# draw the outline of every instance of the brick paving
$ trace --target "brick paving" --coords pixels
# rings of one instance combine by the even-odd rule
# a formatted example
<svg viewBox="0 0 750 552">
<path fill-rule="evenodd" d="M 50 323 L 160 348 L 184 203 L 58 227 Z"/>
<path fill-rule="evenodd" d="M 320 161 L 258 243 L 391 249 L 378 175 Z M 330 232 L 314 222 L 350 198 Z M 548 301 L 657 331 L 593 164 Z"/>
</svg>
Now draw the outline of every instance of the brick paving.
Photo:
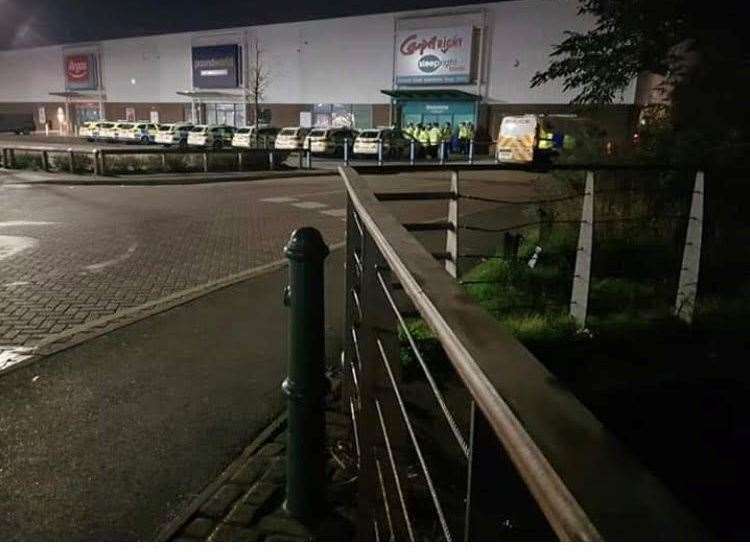
<svg viewBox="0 0 750 552">
<path fill-rule="evenodd" d="M 257 450 L 247 451 L 214 484 L 215 489 L 205 494 L 192 511 L 187 513 L 181 525 L 165 536 L 165 540 L 184 541 L 350 541 L 354 534 L 351 476 L 354 472 L 354 464 L 350 454 L 349 419 L 333 410 L 326 412 L 328 452 L 327 471 L 328 482 L 326 511 L 322 519 L 311 525 L 306 525 L 287 515 L 283 509 L 285 486 L 285 444 L 288 434 L 283 428 Z"/>
<path fill-rule="evenodd" d="M 31 239 L 35 245 L 4 258 L 0 241 L 0 351 L 22 347 L 32 348 L 55 334 L 279 259 L 283 245 L 294 227 L 314 223 L 330 243 L 342 240 L 343 224 L 338 218 L 292 208 L 269 209 L 257 200 L 274 195 L 280 186 L 297 194 L 335 192 L 323 197 L 329 207 L 341 207 L 343 200 L 338 179 L 331 177 L 258 182 L 203 185 L 187 187 L 136 187 L 0 186 L 0 234 L 8 240 Z"/>
</svg>

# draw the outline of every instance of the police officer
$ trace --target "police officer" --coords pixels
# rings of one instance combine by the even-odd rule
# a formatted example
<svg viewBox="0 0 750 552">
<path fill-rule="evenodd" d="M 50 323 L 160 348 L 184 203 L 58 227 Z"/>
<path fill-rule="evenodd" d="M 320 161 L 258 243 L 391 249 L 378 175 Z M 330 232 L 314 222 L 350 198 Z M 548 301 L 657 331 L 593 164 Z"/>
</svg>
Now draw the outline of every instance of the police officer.
<svg viewBox="0 0 750 552">
<path fill-rule="evenodd" d="M 442 133 L 437 123 L 433 123 L 429 131 L 430 149 L 432 158 L 434 159 L 437 158 L 439 146 L 442 138 Z"/>
<path fill-rule="evenodd" d="M 460 124 L 458 134 L 460 152 L 464 154 L 466 153 L 468 131 L 466 122 L 462 121 Z"/>
<path fill-rule="evenodd" d="M 442 134 L 442 139 L 445 143 L 445 147 L 444 152 L 447 155 L 450 151 L 450 146 L 452 135 L 452 130 L 450 122 L 446 122 L 443 129 Z"/>
<path fill-rule="evenodd" d="M 420 156 L 425 156 L 429 150 L 430 146 L 430 135 L 428 130 L 421 124 L 419 124 L 416 131 L 417 139 L 421 145 L 421 149 Z"/>
</svg>

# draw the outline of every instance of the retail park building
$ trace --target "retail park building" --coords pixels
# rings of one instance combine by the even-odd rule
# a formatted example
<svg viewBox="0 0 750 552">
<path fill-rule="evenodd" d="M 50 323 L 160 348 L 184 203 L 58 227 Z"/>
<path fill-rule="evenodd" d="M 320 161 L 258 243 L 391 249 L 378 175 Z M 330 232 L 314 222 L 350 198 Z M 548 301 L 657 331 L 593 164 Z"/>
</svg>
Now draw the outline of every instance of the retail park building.
<svg viewBox="0 0 750 552">
<path fill-rule="evenodd" d="M 248 89 L 258 43 L 269 78 L 262 105 L 264 117 L 275 126 L 322 126 L 348 124 L 361 128 L 416 122 L 470 122 L 494 135 L 503 115 L 525 113 L 570 113 L 572 94 L 563 91 L 560 82 L 530 89 L 530 77 L 547 66 L 552 45 L 560 43 L 566 30 L 584 31 L 594 22 L 578 16 L 576 0 L 522 0 L 466 5 L 453 8 L 379 14 L 108 40 L 93 43 L 60 45 L 0 52 L 0 112 L 32 112 L 38 128 L 72 130 L 86 120 L 125 119 L 165 122 L 181 120 L 242 126 L 252 120 L 252 98 Z M 612 133 L 625 136 L 633 122 L 638 87 L 634 81 L 614 104 L 597 109 L 593 116 Z"/>
</svg>

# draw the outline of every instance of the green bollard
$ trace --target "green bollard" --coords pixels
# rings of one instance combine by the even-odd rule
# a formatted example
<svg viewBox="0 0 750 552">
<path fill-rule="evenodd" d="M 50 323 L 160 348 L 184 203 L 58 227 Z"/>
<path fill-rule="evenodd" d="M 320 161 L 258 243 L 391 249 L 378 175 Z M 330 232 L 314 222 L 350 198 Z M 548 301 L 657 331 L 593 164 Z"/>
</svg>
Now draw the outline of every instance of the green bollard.
<svg viewBox="0 0 750 552">
<path fill-rule="evenodd" d="M 294 231 L 284 251 L 289 261 L 288 272 L 289 284 L 285 291 L 284 303 L 290 308 L 288 331 L 288 374 L 281 387 L 288 399 L 288 437 L 286 463 L 287 474 L 285 512 L 302 521 L 312 521 L 321 514 L 324 503 L 324 465 L 325 425 L 323 400 L 327 389 L 325 374 L 324 295 L 324 261 L 330 251 L 316 228 L 306 227 Z"/>
</svg>

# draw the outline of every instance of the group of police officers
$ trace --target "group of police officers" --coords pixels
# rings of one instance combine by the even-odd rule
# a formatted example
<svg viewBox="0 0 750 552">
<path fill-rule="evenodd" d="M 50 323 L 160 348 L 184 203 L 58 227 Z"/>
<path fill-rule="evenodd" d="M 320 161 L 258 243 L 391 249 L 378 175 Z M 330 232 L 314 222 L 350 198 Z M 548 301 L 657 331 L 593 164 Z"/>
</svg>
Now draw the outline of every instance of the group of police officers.
<svg viewBox="0 0 750 552">
<path fill-rule="evenodd" d="M 474 139 L 475 133 L 474 125 L 470 122 L 461 122 L 457 130 L 453 129 L 450 123 L 446 122 L 442 128 L 436 123 L 415 124 L 410 122 L 403 131 L 421 145 L 423 155 L 436 159 L 441 153 L 440 149 L 442 144 L 445 143 L 443 154 L 447 154 L 452 151 L 468 154 L 470 142 Z"/>
</svg>

